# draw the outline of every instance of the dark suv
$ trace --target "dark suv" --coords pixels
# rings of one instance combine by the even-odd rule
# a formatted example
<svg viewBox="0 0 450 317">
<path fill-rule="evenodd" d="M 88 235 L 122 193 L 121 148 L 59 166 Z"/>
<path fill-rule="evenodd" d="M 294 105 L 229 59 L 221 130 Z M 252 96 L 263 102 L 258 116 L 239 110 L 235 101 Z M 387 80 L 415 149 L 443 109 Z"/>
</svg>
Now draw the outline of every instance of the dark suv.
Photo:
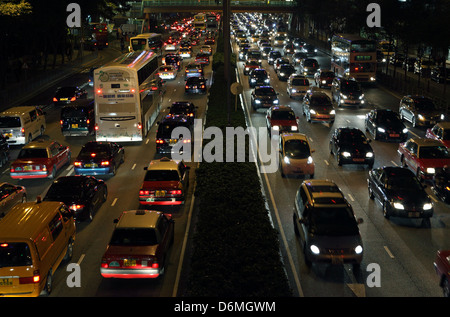
<svg viewBox="0 0 450 317">
<path fill-rule="evenodd" d="M 340 77 L 333 78 L 333 81 L 331 87 L 331 93 L 332 99 L 336 102 L 338 106 L 347 105 L 351 105 L 360 106 L 364 104 L 365 102 L 364 94 L 359 83 L 354 80 Z"/>
<path fill-rule="evenodd" d="M 303 248 L 304 260 L 307 266 L 311 266 L 313 262 L 328 263 L 334 265 L 346 263 L 351 263 L 355 269 L 359 269 L 363 256 L 363 244 L 358 225 L 364 221 L 355 217 L 352 207 L 348 202 L 336 184 L 331 181 L 325 180 L 310 180 L 303 181 L 295 196 L 293 220 L 295 233 L 300 238 Z"/>
<path fill-rule="evenodd" d="M 267 85 L 270 83 L 270 79 L 269 75 L 265 69 L 260 68 L 252 70 L 249 74 L 249 86 L 253 88 L 254 87 L 256 86 Z"/>
<path fill-rule="evenodd" d="M 259 86 L 255 88 L 251 94 L 251 103 L 254 110 L 258 110 L 257 109 L 262 107 L 267 108 L 269 108 L 274 105 L 278 105 L 279 104 L 278 93 L 270 86 Z"/>
<path fill-rule="evenodd" d="M 158 154 L 164 153 L 171 154 L 172 152 L 172 148 L 180 142 L 184 144 L 179 144 L 180 148 L 180 154 L 184 146 L 188 146 L 192 144 L 193 138 L 193 129 L 192 125 L 187 116 L 183 115 L 174 116 L 168 115 L 160 122 L 158 122 L 158 128 L 156 136 L 156 150 Z M 178 127 L 183 127 L 188 129 L 190 133 L 189 137 L 183 138 L 179 136 L 179 138 L 172 137 L 173 130 Z"/>
</svg>

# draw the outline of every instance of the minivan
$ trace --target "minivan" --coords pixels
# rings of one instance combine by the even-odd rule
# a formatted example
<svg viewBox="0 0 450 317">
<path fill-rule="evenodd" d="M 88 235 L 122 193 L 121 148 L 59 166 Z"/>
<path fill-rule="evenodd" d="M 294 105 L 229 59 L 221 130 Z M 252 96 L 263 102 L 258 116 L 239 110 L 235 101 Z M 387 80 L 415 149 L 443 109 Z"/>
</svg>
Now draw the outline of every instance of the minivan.
<svg viewBox="0 0 450 317">
<path fill-rule="evenodd" d="M 0 296 L 36 297 L 42 293 L 48 295 L 52 289 L 53 275 L 63 261 L 69 261 L 72 257 L 76 231 L 73 214 L 63 202 L 42 201 L 38 198 L 37 202 L 28 202 L 19 204 L 13 207 L 0 222 Z"/>
<path fill-rule="evenodd" d="M 94 99 L 79 99 L 71 104 L 63 107 L 60 113 L 60 119 L 61 131 L 64 136 L 85 136 L 90 135 L 94 133 L 95 120 L 94 107 Z"/>
<path fill-rule="evenodd" d="M 34 139 L 44 134 L 46 127 L 45 112 L 40 107 L 34 106 L 19 106 L 10 108 L 0 113 L 0 132 L 6 137 L 8 137 L 8 143 L 14 145 L 21 145 L 29 143 Z"/>
</svg>

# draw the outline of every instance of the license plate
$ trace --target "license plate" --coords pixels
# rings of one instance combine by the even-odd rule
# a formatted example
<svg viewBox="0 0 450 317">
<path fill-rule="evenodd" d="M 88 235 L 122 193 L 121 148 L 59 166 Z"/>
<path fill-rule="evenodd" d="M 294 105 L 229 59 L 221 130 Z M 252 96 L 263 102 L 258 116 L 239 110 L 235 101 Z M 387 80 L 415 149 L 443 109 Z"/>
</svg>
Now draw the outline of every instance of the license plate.
<svg viewBox="0 0 450 317">
<path fill-rule="evenodd" d="M 89 168 L 92 167 L 98 167 L 98 164 L 93 163 L 95 164 L 87 163 L 89 164 L 85 164 L 84 166 Z"/>
<path fill-rule="evenodd" d="M 74 129 L 78 128 L 78 124 L 73 124 L 70 126 Z"/>
<path fill-rule="evenodd" d="M 389 134 L 390 137 L 399 137 L 399 134 Z"/>
<path fill-rule="evenodd" d="M 13 284 L 13 283 L 12 279 L 8 278 L 0 278 L 0 286 L 12 286 Z"/>
<path fill-rule="evenodd" d="M 362 162 L 365 160 L 361 158 L 354 158 L 353 161 L 358 162 Z"/>
<path fill-rule="evenodd" d="M 409 212 L 408 215 L 408 217 L 419 217 L 420 213 L 418 212 Z"/>
<path fill-rule="evenodd" d="M 25 166 L 23 167 L 24 171 L 31 171 L 32 170 L 32 166 Z"/>
<path fill-rule="evenodd" d="M 60 101 L 67 101 L 69 99 L 67 98 L 60 98 Z"/>
<path fill-rule="evenodd" d="M 165 191 L 163 190 L 158 190 L 155 192 L 155 196 L 158 197 L 164 197 L 165 195 Z"/>
<path fill-rule="evenodd" d="M 197 89 L 197 86 L 193 86 L 193 89 Z"/>
<path fill-rule="evenodd" d="M 124 259 L 123 264 L 124 267 L 127 267 L 136 266 L 136 260 L 134 259 Z"/>
</svg>

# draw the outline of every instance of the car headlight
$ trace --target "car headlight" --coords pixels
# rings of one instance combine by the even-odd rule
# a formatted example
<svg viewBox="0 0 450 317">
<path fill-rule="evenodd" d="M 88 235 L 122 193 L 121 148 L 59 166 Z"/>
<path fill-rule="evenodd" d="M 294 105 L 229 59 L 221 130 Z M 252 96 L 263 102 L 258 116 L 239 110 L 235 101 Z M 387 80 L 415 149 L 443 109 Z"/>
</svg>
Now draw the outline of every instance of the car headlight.
<svg viewBox="0 0 450 317">
<path fill-rule="evenodd" d="M 359 246 L 356 246 L 354 250 L 356 254 L 361 254 L 363 251 L 363 249 L 361 245 L 357 245 Z"/>
<path fill-rule="evenodd" d="M 319 248 L 315 245 L 311 245 L 310 248 L 311 252 L 314 254 L 318 255 L 320 252 Z"/>
<path fill-rule="evenodd" d="M 279 102 L 279 100 L 277 99 L 273 101 L 274 104 L 278 104 Z"/>
<path fill-rule="evenodd" d="M 434 174 L 435 172 L 435 168 L 430 167 L 426 169 L 426 172 L 429 174 Z"/>
<path fill-rule="evenodd" d="M 403 130 L 402 132 L 405 134 L 408 133 L 408 129 L 406 128 L 404 129 Z"/>
<path fill-rule="evenodd" d="M 270 82 L 270 79 L 268 78 L 264 80 L 267 84 L 268 83 Z"/>
<path fill-rule="evenodd" d="M 284 73 L 280 73 L 280 76 L 284 76 L 286 74 Z"/>
<path fill-rule="evenodd" d="M 432 209 L 433 205 L 432 207 L 432 203 L 425 203 L 423 206 L 423 210 L 428 210 Z"/>
<path fill-rule="evenodd" d="M 286 164 L 290 164 L 290 161 L 288 157 L 286 156 L 284 157 L 284 161 Z"/>
<path fill-rule="evenodd" d="M 298 130 L 297 126 L 291 126 L 291 131 L 297 131 Z"/>
<path fill-rule="evenodd" d="M 347 95 L 345 95 L 341 93 L 340 95 L 343 99 L 347 99 Z"/>
<path fill-rule="evenodd" d="M 335 110 L 334 109 L 330 111 L 330 115 L 335 115 Z"/>
<path fill-rule="evenodd" d="M 307 160 L 307 164 L 312 164 L 313 163 L 313 159 L 312 156 L 309 156 Z"/>
<path fill-rule="evenodd" d="M 351 156 L 351 153 L 344 151 L 346 152 L 342 152 L 342 156 L 347 158 Z"/>
<path fill-rule="evenodd" d="M 276 131 L 280 130 L 279 129 L 279 126 L 275 125 L 276 126 L 272 126 L 272 129 Z"/>
<path fill-rule="evenodd" d="M 404 208 L 403 204 L 402 204 L 398 202 L 394 202 L 393 205 L 394 208 L 398 209 L 403 210 Z"/>
<path fill-rule="evenodd" d="M 443 114 L 441 114 L 440 119 L 443 120 L 445 119 L 445 115 Z"/>
<path fill-rule="evenodd" d="M 316 114 L 316 111 L 314 109 L 310 109 L 310 114 Z"/>
<path fill-rule="evenodd" d="M 256 79 L 252 78 L 251 81 L 252 82 L 256 82 Z"/>
<path fill-rule="evenodd" d="M 304 68 L 304 71 L 307 72 L 308 70 L 308 68 Z"/>
<path fill-rule="evenodd" d="M 326 84 L 326 80 L 322 80 L 322 84 Z"/>
<path fill-rule="evenodd" d="M 256 104 L 260 104 L 262 102 L 260 100 L 256 99 L 255 102 Z"/>
<path fill-rule="evenodd" d="M 377 128 L 377 129 L 379 132 L 384 133 L 385 131 L 386 130 L 380 127 Z"/>
<path fill-rule="evenodd" d="M 364 94 L 362 94 L 359 98 L 360 100 L 364 98 Z"/>
<path fill-rule="evenodd" d="M 425 117 L 423 115 L 419 114 L 418 117 L 419 120 L 425 120 Z"/>
<path fill-rule="evenodd" d="M 366 155 L 367 158 L 372 158 L 373 156 L 373 152 L 367 152 Z"/>
<path fill-rule="evenodd" d="M 291 91 L 291 93 L 296 93 L 297 92 L 296 89 L 292 88 Z"/>
</svg>

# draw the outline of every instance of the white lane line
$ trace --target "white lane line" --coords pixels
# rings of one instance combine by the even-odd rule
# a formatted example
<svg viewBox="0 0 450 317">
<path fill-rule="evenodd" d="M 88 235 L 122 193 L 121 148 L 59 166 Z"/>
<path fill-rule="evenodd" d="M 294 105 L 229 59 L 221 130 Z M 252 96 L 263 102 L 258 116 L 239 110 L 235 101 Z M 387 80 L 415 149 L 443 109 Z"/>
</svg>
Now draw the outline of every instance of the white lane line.
<svg viewBox="0 0 450 317">
<path fill-rule="evenodd" d="M 329 162 L 326 160 L 324 160 L 325 164 L 328 166 L 329 166 Z"/>
<path fill-rule="evenodd" d="M 393 165 L 398 166 L 398 164 L 396 162 L 392 161 L 391 162 Z"/>
<path fill-rule="evenodd" d="M 391 258 L 392 258 L 393 260 L 394 256 L 387 246 L 384 246 L 385 251 L 387 252 L 390 257 Z"/>
<path fill-rule="evenodd" d="M 78 266 L 80 266 L 80 265 L 83 260 L 85 256 L 85 254 L 82 254 L 80 257 L 80 258 L 77 263 Z"/>
<path fill-rule="evenodd" d="M 349 197 L 352 202 L 356 201 L 355 200 L 351 194 L 348 194 Z"/>
<path fill-rule="evenodd" d="M 147 139 L 145 144 L 148 144 L 150 140 L 148 139 Z"/>
<path fill-rule="evenodd" d="M 134 170 L 136 166 L 136 162 L 132 167 L 131 169 Z"/>
</svg>

